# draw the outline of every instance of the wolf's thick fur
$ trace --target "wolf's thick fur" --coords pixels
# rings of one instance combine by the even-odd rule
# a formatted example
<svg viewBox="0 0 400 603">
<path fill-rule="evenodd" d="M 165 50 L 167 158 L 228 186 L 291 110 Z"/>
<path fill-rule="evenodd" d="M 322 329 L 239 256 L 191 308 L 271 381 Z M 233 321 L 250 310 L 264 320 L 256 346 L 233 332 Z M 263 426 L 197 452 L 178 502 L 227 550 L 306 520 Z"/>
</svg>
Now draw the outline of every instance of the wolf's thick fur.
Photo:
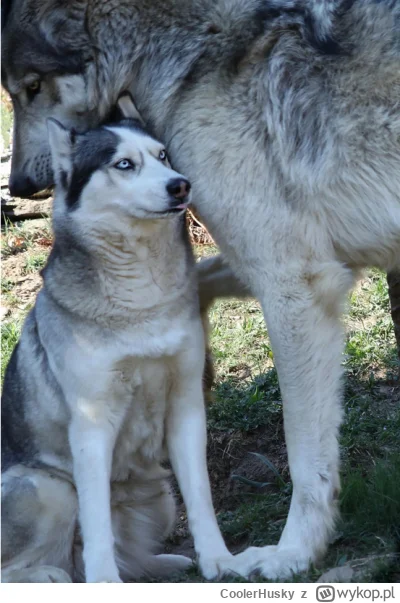
<svg viewBox="0 0 400 603">
<path fill-rule="evenodd" d="M 206 463 L 206 434 L 202 379 L 204 360 L 204 339 L 198 304 L 195 268 L 181 210 L 188 199 L 188 183 L 163 160 L 162 145 L 147 134 L 136 121 L 125 120 L 112 127 L 103 127 L 78 135 L 53 124 L 49 124 L 57 186 L 53 216 L 55 243 L 44 271 L 44 285 L 29 316 L 6 372 L 2 404 L 2 577 L 6 581 L 66 581 L 66 572 L 76 581 L 117 582 L 147 575 L 167 576 L 192 564 L 190 559 L 177 555 L 157 555 L 164 537 L 171 531 L 175 517 L 175 504 L 167 480 L 168 472 L 160 466 L 167 450 L 181 488 L 202 571 L 208 579 L 218 574 L 218 562 L 231 558 L 219 532 L 212 505 Z"/>
<path fill-rule="evenodd" d="M 104 117 L 122 89 L 131 88 L 143 115 L 169 147 L 174 164 L 191 178 L 196 210 L 210 230 L 236 275 L 261 301 L 269 331 L 283 396 L 285 429 L 293 491 L 289 517 L 278 545 L 248 550 L 234 558 L 234 569 L 245 576 L 256 566 L 270 579 L 289 577 L 293 571 L 303 570 L 324 551 L 334 525 L 339 487 L 337 432 L 340 422 L 342 328 L 340 322 L 341 304 L 359 269 L 372 264 L 388 270 L 400 266 L 400 2 L 393 0 L 135 0 L 76 2 L 44 1 L 37 17 L 33 8 L 39 0 L 15 0 L 19 13 L 12 6 L 4 37 L 6 53 L 5 80 L 18 108 L 17 137 L 27 138 L 28 114 L 35 115 L 36 124 L 29 136 L 42 141 L 40 153 L 30 144 L 16 151 L 12 180 L 17 184 L 19 174 L 30 178 L 31 189 L 51 180 L 50 171 L 43 180 L 35 181 L 34 169 L 47 149 L 40 123 L 50 109 L 68 112 L 68 102 L 48 101 L 49 86 L 55 86 L 59 73 L 73 73 L 82 83 L 81 104 L 88 119 Z M 82 62 L 57 70 L 49 67 L 42 78 L 41 65 L 15 66 L 16 37 L 22 21 L 33 41 L 44 38 L 47 48 L 36 50 L 45 66 L 67 48 L 77 52 L 69 56 Z M 29 76 L 41 80 L 42 90 L 34 96 L 25 91 Z M 64 18 L 74 10 L 74 20 Z M 216 271 L 210 281 L 218 281 Z"/>
</svg>

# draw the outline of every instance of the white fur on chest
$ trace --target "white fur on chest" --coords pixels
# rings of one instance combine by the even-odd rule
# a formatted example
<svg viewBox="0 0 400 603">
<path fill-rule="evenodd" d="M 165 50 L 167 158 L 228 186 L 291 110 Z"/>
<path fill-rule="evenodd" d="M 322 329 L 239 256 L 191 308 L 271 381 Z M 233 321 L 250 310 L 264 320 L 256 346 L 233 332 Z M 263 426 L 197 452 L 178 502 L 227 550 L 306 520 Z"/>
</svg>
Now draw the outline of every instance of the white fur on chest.
<svg viewBox="0 0 400 603">
<path fill-rule="evenodd" d="M 70 397 L 70 404 L 94 421 L 102 425 L 108 421 L 119 426 L 114 450 L 112 480 L 126 480 L 132 473 L 138 475 L 148 471 L 163 458 L 164 427 L 168 396 L 172 381 L 177 370 L 179 353 L 187 345 L 190 323 L 185 320 L 171 320 L 167 327 L 166 321 L 156 321 L 150 324 L 141 324 L 115 332 L 101 343 L 98 337 L 93 339 L 78 331 L 74 333 L 72 345 L 67 353 L 67 365 L 76 378 L 75 394 Z"/>
<path fill-rule="evenodd" d="M 185 345 L 187 337 L 190 332 L 190 321 L 184 318 L 176 317 L 174 318 L 147 321 L 145 317 L 142 322 L 122 325 L 119 329 L 113 329 L 108 332 L 104 330 L 97 334 L 82 332 L 78 327 L 73 331 L 69 348 L 66 354 L 66 364 L 79 380 L 83 380 L 90 374 L 105 375 L 104 379 L 100 378 L 98 389 L 108 388 L 107 383 L 109 379 L 106 375 L 110 375 L 116 370 L 116 366 L 127 358 L 138 359 L 159 359 L 176 355 Z"/>
</svg>

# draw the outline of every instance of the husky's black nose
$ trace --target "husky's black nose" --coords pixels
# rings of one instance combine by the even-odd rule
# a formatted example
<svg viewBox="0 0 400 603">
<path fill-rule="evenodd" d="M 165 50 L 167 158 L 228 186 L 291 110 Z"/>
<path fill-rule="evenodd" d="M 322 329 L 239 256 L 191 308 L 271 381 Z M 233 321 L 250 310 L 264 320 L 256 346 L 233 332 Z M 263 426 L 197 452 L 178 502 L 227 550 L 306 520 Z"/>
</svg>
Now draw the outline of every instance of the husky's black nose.
<svg viewBox="0 0 400 603">
<path fill-rule="evenodd" d="M 174 178 L 176 179 L 171 179 L 168 183 L 166 187 L 169 194 L 173 197 L 178 200 L 184 200 L 189 194 L 191 187 L 190 183 L 186 179 L 178 178 Z"/>
<path fill-rule="evenodd" d="M 38 189 L 34 182 L 29 178 L 21 175 L 11 176 L 9 182 L 9 188 L 11 196 L 25 198 L 29 197 L 38 192 Z"/>
</svg>

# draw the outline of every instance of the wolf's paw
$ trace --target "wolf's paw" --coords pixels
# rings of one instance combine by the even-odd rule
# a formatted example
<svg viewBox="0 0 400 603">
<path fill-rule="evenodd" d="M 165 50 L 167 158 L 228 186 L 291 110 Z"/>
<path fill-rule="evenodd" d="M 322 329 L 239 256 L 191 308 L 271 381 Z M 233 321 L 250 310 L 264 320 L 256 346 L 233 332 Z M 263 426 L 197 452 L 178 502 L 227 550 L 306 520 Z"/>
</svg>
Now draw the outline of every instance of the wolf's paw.
<svg viewBox="0 0 400 603">
<path fill-rule="evenodd" d="M 240 575 L 250 576 L 253 572 L 270 580 L 285 579 L 292 578 L 294 574 L 306 571 L 310 563 L 310 558 L 305 551 L 288 547 L 270 546 L 260 548 L 252 547 L 235 556 L 235 562 L 240 570 Z"/>
</svg>

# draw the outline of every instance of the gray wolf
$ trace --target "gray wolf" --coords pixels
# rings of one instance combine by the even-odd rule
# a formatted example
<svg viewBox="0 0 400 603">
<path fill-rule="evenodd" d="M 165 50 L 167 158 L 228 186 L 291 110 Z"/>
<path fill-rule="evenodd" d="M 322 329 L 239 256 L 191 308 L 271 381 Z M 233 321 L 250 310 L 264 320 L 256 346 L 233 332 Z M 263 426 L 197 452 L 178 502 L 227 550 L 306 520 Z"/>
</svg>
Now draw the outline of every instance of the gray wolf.
<svg viewBox="0 0 400 603">
<path fill-rule="evenodd" d="M 119 102 L 127 119 L 79 134 L 49 120 L 49 135 L 56 188 L 53 215 L 55 242 L 43 273 L 45 283 L 29 316 L 5 374 L 2 407 L 2 576 L 5 581 L 65 581 L 66 572 L 74 581 L 119 582 L 147 575 L 168 575 L 191 565 L 191 560 L 183 556 L 155 554 L 173 526 L 176 507 L 161 463 L 168 453 L 183 495 L 201 569 L 208 579 L 217 575 L 219 558 L 229 558 L 213 512 L 206 462 L 206 431 L 202 379 L 205 352 L 193 257 L 185 233 L 184 213 L 190 197 L 190 183 L 170 166 L 164 146 L 145 131 L 128 96 Z"/>
<path fill-rule="evenodd" d="M 400 1 L 388 0 L 116 0 L 111 11 L 106 0 L 62 2 L 58 0 L 15 0 L 11 5 L 3 33 L 4 82 L 13 99 L 17 115 L 12 183 L 15 193 L 35 190 L 52 182 L 51 168 L 41 170 L 48 152 L 43 122 L 48 113 L 63 113 L 69 120 L 103 119 L 122 90 L 131 90 L 145 119 L 169 148 L 174 166 L 191 179 L 195 209 L 210 231 L 228 264 L 220 273 L 210 260 L 202 273 L 211 300 L 213 284 L 224 293 L 238 281 L 260 300 L 269 331 L 283 399 L 285 431 L 293 493 L 287 522 L 277 545 L 249 549 L 231 559 L 221 571 L 234 570 L 246 577 L 255 568 L 270 579 L 290 578 L 293 572 L 303 571 L 324 552 L 335 524 L 340 486 L 338 436 L 341 414 L 342 303 L 361 268 L 372 265 L 389 271 L 400 266 Z M 71 95 L 54 92 L 70 81 L 77 82 Z"/>
</svg>

